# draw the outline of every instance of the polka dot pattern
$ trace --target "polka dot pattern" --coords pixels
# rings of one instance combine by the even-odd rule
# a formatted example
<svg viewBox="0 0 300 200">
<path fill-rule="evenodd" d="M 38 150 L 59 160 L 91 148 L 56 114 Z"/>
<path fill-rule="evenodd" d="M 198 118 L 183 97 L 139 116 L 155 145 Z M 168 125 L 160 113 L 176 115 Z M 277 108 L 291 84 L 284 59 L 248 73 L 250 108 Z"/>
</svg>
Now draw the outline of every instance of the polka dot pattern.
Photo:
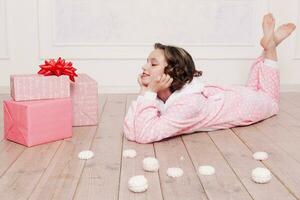
<svg viewBox="0 0 300 200">
<path fill-rule="evenodd" d="M 263 57 L 259 57 L 252 66 L 249 78 L 246 86 L 228 86 L 206 85 L 202 91 L 197 93 L 182 95 L 177 99 L 173 101 L 162 114 L 161 108 L 157 99 L 149 99 L 139 96 L 137 101 L 133 102 L 125 118 L 124 127 L 125 136 L 129 139 L 141 143 L 148 143 L 161 140 L 165 138 L 197 131 L 213 130 L 230 128 L 236 126 L 248 125 L 267 118 L 278 113 L 279 109 L 278 105 L 279 99 L 279 69 L 265 65 Z"/>
</svg>

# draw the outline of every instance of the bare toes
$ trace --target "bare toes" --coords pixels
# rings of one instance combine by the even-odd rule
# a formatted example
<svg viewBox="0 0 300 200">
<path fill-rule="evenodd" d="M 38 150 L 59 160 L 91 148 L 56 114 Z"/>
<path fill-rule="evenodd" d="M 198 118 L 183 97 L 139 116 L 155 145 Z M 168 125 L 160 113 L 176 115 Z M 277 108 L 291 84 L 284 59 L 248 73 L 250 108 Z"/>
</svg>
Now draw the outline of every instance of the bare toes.
<svg viewBox="0 0 300 200">
<path fill-rule="evenodd" d="M 275 24 L 275 20 L 272 14 L 270 13 L 268 14 L 266 14 L 263 18 L 263 22 L 262 24 L 264 35 L 271 35 L 274 30 Z"/>
<path fill-rule="evenodd" d="M 277 46 L 279 44 L 286 38 L 294 31 L 296 27 L 295 24 L 292 23 L 282 24 L 275 32 L 274 35 L 274 40 Z"/>
<path fill-rule="evenodd" d="M 292 31 L 295 30 L 296 26 L 296 25 L 292 23 L 288 23 L 287 25 L 286 23 L 286 27 Z"/>
</svg>

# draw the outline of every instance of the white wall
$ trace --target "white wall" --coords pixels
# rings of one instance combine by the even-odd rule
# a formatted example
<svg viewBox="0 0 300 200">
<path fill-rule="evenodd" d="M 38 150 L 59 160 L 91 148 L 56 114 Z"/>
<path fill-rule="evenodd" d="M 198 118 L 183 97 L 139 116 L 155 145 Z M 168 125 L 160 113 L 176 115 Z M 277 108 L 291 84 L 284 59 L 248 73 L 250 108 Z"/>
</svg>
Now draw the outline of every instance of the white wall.
<svg viewBox="0 0 300 200">
<path fill-rule="evenodd" d="M 198 68 L 204 72 L 203 79 L 206 82 L 221 84 L 244 84 L 247 79 L 251 63 L 262 52 L 258 42 L 262 34 L 261 27 L 261 18 L 264 13 L 270 12 L 274 13 L 278 24 L 290 21 L 298 24 L 300 3 L 296 0 L 203 0 L 191 0 L 179 1 L 163 0 L 159 1 L 149 0 L 112 0 L 108 1 L 92 0 L 0 0 L 0 92 L 8 92 L 9 74 L 36 73 L 45 58 L 56 58 L 60 56 L 73 62 L 79 73 L 87 73 L 99 82 L 101 92 L 138 92 L 136 77 L 152 48 L 153 43 L 157 41 L 181 46 L 188 50 L 194 58 Z M 278 48 L 281 77 L 281 91 L 300 91 L 300 35 L 296 32 Z"/>
</svg>

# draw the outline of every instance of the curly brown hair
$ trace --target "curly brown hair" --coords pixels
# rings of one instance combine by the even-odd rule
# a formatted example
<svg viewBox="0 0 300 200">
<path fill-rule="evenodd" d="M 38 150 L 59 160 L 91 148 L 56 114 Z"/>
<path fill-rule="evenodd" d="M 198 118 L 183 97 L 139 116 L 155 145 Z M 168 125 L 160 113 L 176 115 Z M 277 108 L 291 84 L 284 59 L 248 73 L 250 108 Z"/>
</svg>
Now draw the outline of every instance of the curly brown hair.
<svg viewBox="0 0 300 200">
<path fill-rule="evenodd" d="M 173 79 L 173 81 L 170 87 L 170 89 L 172 93 L 177 90 L 180 90 L 186 83 L 190 83 L 193 79 L 193 77 L 198 77 L 202 75 L 202 71 L 197 71 L 194 62 L 191 56 L 187 51 L 182 48 L 174 46 L 164 45 L 160 43 L 155 43 L 154 45 L 154 49 L 159 49 L 163 51 L 164 52 L 164 56 L 168 65 L 164 68 L 164 73 L 170 75 Z"/>
</svg>

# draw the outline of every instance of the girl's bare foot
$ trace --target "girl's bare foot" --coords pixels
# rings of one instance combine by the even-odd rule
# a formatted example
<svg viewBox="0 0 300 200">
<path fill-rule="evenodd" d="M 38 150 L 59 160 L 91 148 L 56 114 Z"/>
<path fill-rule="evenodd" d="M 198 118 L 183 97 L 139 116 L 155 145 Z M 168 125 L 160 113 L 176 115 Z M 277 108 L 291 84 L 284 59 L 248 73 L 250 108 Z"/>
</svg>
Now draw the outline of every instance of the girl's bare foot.
<svg viewBox="0 0 300 200">
<path fill-rule="evenodd" d="M 276 43 L 274 39 L 274 33 L 275 23 L 275 19 L 274 19 L 272 14 L 270 13 L 269 13 L 263 17 L 263 25 L 262 23 L 263 31 L 264 35 L 260 43 L 261 45 L 265 50 L 268 49 L 276 48 Z"/>
<path fill-rule="evenodd" d="M 295 24 L 291 23 L 286 23 L 288 24 L 284 24 L 277 28 L 277 29 L 274 34 L 274 42 L 276 43 L 276 47 L 278 45 L 294 31 L 296 27 Z"/>
<path fill-rule="evenodd" d="M 291 23 L 284 24 L 277 28 L 278 29 L 274 32 L 275 23 L 275 19 L 274 19 L 272 14 L 270 13 L 266 15 L 265 15 L 263 19 L 263 25 L 262 23 L 263 31 L 264 35 L 260 42 L 262 47 L 264 48 L 264 50 L 274 49 L 275 48 L 285 39 L 294 31 L 296 27 L 295 24 Z"/>
</svg>

